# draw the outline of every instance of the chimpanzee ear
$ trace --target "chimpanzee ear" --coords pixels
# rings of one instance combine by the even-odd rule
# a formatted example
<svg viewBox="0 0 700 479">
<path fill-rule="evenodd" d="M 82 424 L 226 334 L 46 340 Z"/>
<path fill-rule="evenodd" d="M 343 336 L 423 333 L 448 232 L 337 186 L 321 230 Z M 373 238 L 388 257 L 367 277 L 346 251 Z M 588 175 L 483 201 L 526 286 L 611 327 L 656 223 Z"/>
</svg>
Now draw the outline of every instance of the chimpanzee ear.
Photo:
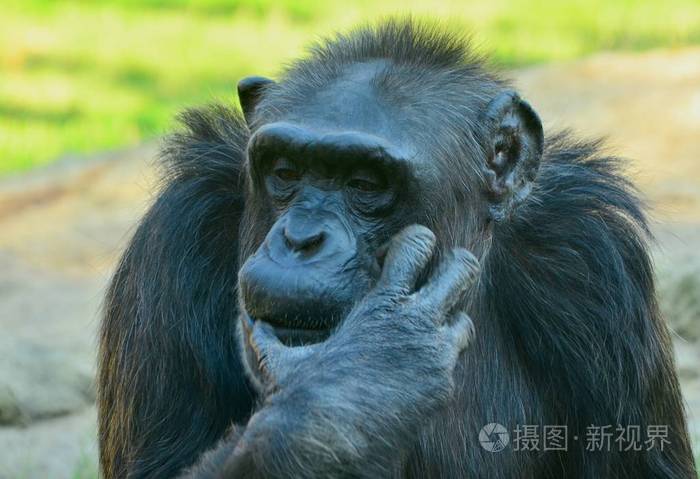
<svg viewBox="0 0 700 479">
<path fill-rule="evenodd" d="M 241 79 L 238 83 L 237 88 L 239 99 L 243 113 L 247 123 L 250 124 L 252 120 L 253 113 L 261 97 L 265 86 L 275 83 L 274 81 L 265 77 L 255 76 L 251 76 Z"/>
<path fill-rule="evenodd" d="M 505 215 L 510 208 L 524 199 L 529 193 L 538 170 L 543 150 L 544 138 L 541 122 L 537 114 L 527 102 L 523 100 L 514 91 L 504 91 L 497 96 L 489 103 L 485 114 L 487 123 L 490 127 L 490 142 L 486 162 L 483 166 L 489 197 L 492 202 L 492 210 L 498 216 Z"/>
</svg>

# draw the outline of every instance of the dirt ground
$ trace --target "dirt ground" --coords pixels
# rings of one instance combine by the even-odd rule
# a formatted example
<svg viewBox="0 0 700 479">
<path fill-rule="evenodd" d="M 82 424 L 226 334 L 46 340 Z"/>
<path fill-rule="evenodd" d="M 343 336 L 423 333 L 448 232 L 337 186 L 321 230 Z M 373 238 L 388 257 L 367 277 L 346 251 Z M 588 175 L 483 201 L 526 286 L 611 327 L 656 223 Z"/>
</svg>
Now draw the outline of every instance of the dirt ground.
<svg viewBox="0 0 700 479">
<path fill-rule="evenodd" d="M 90 159 L 66 158 L 54 166 L 0 182 L 0 324 L 4 333 L 0 337 L 0 478 L 40 478 L 94 477 L 96 452 L 94 434 L 94 345 L 102 292 L 113 266 L 139 218 L 149 204 L 155 183 L 153 163 L 157 147 L 153 144 L 129 151 L 103 154 Z M 633 159 L 631 172 L 654 207 L 654 228 L 660 240 L 655 253 L 664 308 L 674 328 L 677 357 L 694 436 L 700 438 L 700 256 L 696 248 L 700 245 L 700 48 L 635 54 L 604 54 L 578 62 L 533 68 L 513 72 L 514 81 L 539 112 L 549 130 L 571 127 L 586 136 L 608 135 L 610 150 Z"/>
</svg>

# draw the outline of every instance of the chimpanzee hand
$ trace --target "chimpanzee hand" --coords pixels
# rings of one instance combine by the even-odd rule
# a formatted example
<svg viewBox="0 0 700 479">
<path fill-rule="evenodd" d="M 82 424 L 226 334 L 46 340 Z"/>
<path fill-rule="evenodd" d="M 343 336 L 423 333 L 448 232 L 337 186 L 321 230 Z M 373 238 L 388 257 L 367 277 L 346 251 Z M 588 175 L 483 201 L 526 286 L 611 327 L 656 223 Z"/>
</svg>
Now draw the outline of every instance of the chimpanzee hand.
<svg viewBox="0 0 700 479">
<path fill-rule="evenodd" d="M 277 389 L 296 374 L 306 375 L 319 373 L 309 371 L 310 362 L 324 363 L 323 356 L 329 356 L 329 365 L 335 372 L 344 369 L 355 376 L 360 366 L 376 370 L 382 383 L 386 383 L 392 375 L 403 376 L 413 382 L 430 382 L 431 397 L 440 397 L 450 390 L 453 367 L 459 354 L 467 345 L 472 333 L 472 322 L 466 314 L 459 312 L 448 318 L 449 313 L 474 278 L 478 268 L 477 260 L 466 249 L 456 248 L 443 261 L 426 285 L 415 292 L 416 280 L 430 260 L 435 246 L 435 235 L 423 226 L 414 225 L 404 229 L 390 241 L 381 278 L 374 289 L 354 308 L 337 332 L 324 343 L 310 346 L 286 347 L 274 335 L 272 328 L 265 323 L 257 322 L 253 331 L 253 340 L 256 344 L 262 369 L 267 376 L 271 389 Z M 344 377 L 335 377 L 337 381 L 344 382 Z"/>
<path fill-rule="evenodd" d="M 424 286 L 416 291 L 416 281 L 432 257 L 435 247 L 435 235 L 423 226 L 410 226 L 391 239 L 380 279 L 374 288 L 351 312 L 336 332 L 322 344 L 288 348 L 278 340 L 269 326 L 257 321 L 252 334 L 263 372 L 267 375 L 269 393 L 263 408 L 248 424 L 249 445 L 254 437 L 283 445 L 290 461 L 283 467 L 305 466 L 298 471 L 310 478 L 316 469 L 326 474 L 334 470 L 348 472 L 348 464 L 364 464 L 363 474 L 367 473 L 366 464 L 373 464 L 378 475 L 394 467 L 397 454 L 410 447 L 420 427 L 424 426 L 431 414 L 445 404 L 450 397 L 453 386 L 453 371 L 459 354 L 467 345 L 472 335 L 473 324 L 466 313 L 450 313 L 475 276 L 478 266 L 475 256 L 459 247 L 449 252 Z"/>
</svg>

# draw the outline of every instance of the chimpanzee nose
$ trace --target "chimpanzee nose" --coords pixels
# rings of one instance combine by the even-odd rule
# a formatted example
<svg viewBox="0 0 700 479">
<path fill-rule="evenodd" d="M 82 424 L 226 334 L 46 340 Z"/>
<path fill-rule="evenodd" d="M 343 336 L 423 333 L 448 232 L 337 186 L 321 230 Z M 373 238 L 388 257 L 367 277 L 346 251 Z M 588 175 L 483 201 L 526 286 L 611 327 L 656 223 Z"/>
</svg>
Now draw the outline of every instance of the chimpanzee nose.
<svg viewBox="0 0 700 479">
<path fill-rule="evenodd" d="M 293 251 L 304 254 L 306 256 L 313 256 L 320 250 L 325 238 L 326 234 L 323 229 L 316 227 L 309 227 L 309 225 L 301 225 L 287 224 L 283 231 L 285 242 L 288 248 Z"/>
</svg>

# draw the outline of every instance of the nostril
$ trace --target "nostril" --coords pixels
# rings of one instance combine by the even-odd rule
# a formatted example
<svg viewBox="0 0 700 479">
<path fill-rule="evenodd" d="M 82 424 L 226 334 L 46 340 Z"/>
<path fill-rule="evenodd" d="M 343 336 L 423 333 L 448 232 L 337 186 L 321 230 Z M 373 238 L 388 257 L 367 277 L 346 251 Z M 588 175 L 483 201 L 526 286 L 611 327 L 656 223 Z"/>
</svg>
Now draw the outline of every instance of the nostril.
<svg viewBox="0 0 700 479">
<path fill-rule="evenodd" d="M 388 246 L 384 245 L 386 246 L 381 247 L 376 251 L 375 256 L 376 263 L 380 271 L 383 269 L 386 257 L 388 250 Z"/>
<path fill-rule="evenodd" d="M 284 235 L 285 244 L 290 250 L 310 254 L 315 253 L 320 247 L 324 241 L 325 237 L 325 232 L 321 231 L 309 234 L 310 233 L 302 234 L 293 234 L 292 232 L 285 228 Z"/>
<path fill-rule="evenodd" d="M 283 236 L 284 242 L 286 247 L 290 250 L 294 250 L 295 248 L 294 244 L 292 242 L 289 237 L 286 233 Z"/>
<path fill-rule="evenodd" d="M 320 247 L 323 242 L 325 237 L 325 233 L 321 232 L 308 239 L 305 249 L 315 249 L 319 247 Z"/>
</svg>

